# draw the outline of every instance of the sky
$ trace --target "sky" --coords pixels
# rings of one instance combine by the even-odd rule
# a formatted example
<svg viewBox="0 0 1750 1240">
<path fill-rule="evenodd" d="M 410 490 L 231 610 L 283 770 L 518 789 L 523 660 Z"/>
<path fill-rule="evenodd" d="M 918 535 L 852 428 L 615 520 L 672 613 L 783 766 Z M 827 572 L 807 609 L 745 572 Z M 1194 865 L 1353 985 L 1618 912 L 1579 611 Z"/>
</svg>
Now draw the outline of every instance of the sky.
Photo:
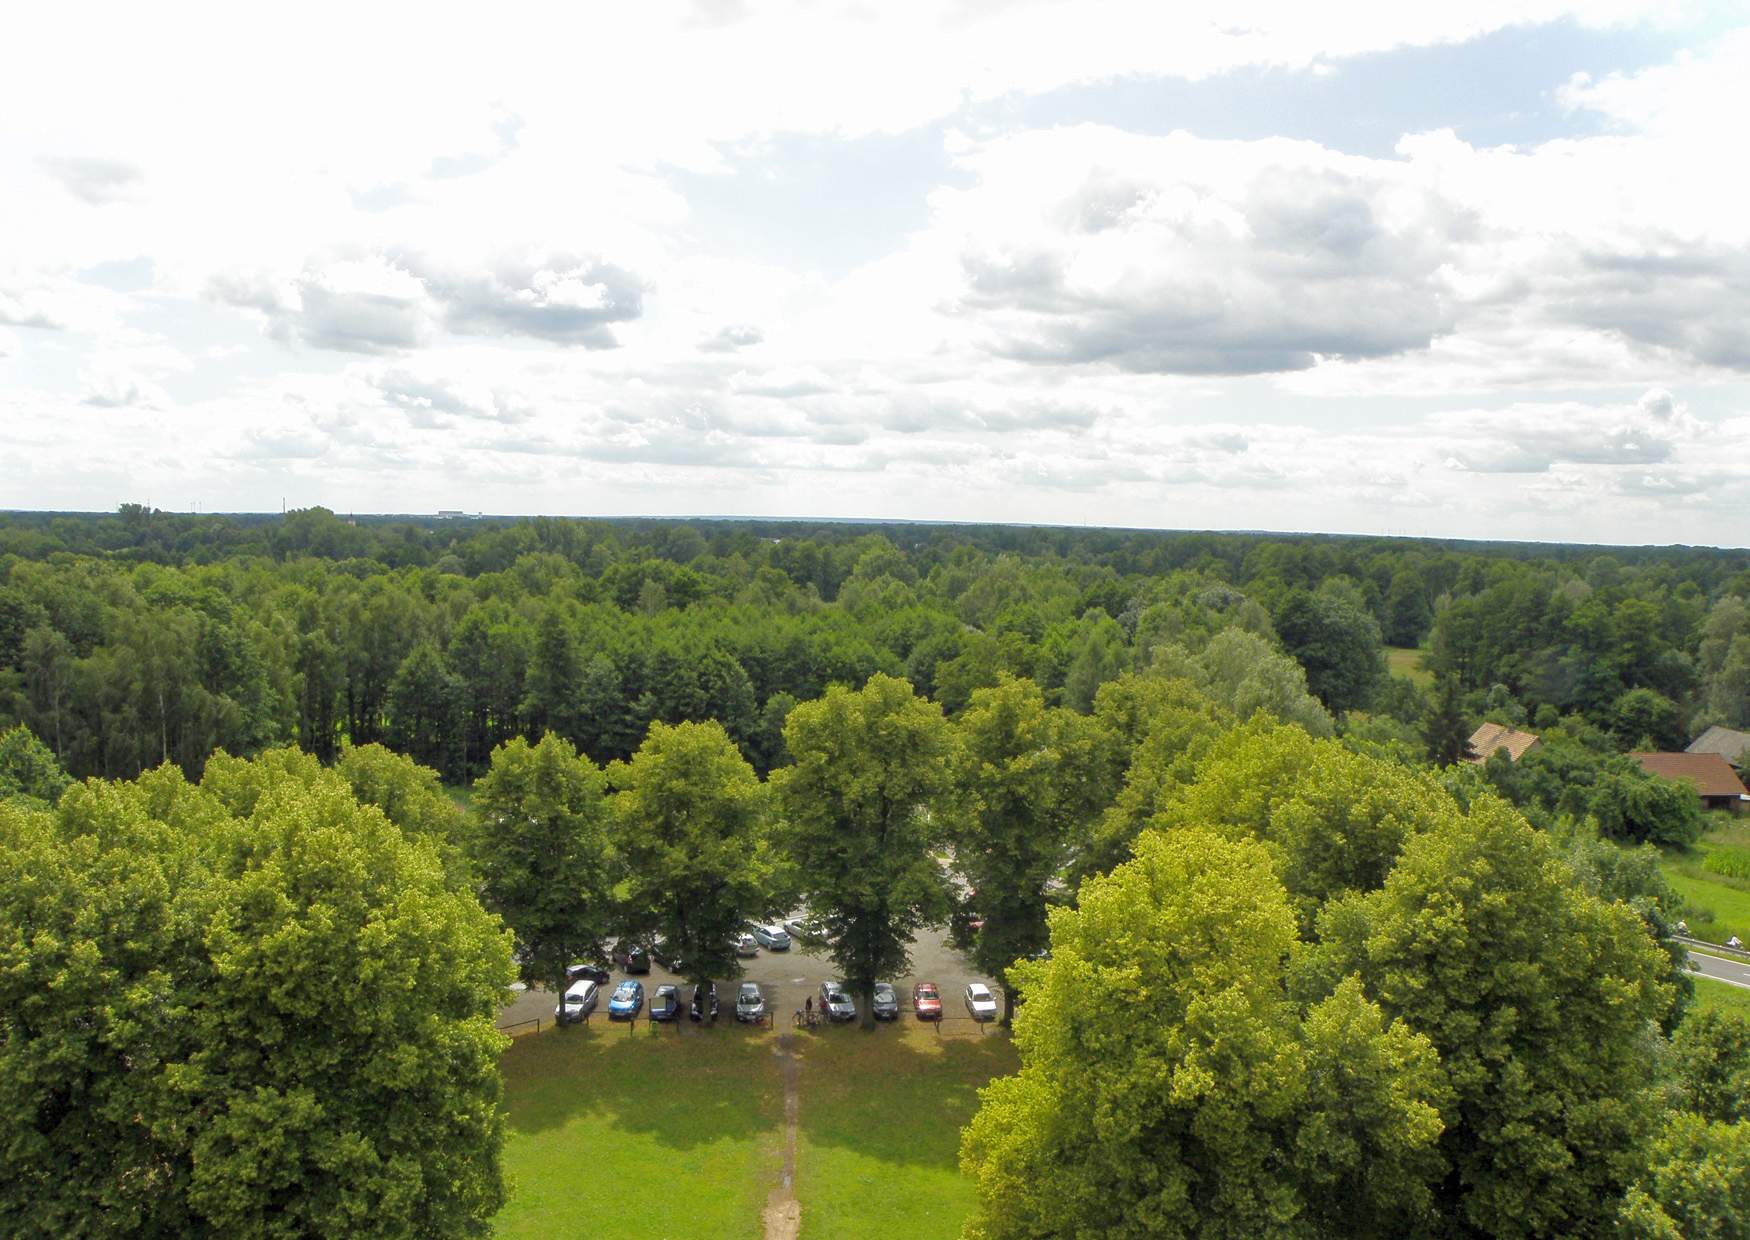
<svg viewBox="0 0 1750 1240">
<path fill-rule="evenodd" d="M 1571 0 L 1474 0 L 1464 5 L 1237 0 L 1219 5 L 1001 0 L 834 5 L 697 2 L 612 6 L 38 5 L 8 13 L 0 46 L 0 509 L 111 510 L 124 501 L 213 513 L 324 505 L 338 512 L 859 517 L 1746 546 L 1750 533 L 1750 4 Z"/>
</svg>

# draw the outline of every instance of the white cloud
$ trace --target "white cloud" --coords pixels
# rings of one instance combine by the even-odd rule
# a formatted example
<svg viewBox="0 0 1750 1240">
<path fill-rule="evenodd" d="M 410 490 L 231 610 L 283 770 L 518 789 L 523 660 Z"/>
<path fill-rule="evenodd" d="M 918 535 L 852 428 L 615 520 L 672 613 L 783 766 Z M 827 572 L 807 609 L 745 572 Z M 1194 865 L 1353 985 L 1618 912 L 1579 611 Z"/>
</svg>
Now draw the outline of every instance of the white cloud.
<svg viewBox="0 0 1750 1240">
<path fill-rule="evenodd" d="M 993 352 L 1040 364 L 1104 363 L 1143 373 L 1234 375 L 1308 369 L 1322 357 L 1370 358 L 1425 348 L 1452 325 L 1443 268 L 1461 242 L 1468 223 L 1392 162 L 1344 157 L 1305 142 L 1211 142 L 1180 134 L 1154 139 L 1091 126 L 1025 133 L 983 144 L 961 158 L 978 179 L 975 188 L 938 194 L 938 228 L 961 238 L 962 284 L 955 307 L 991 331 Z"/>
<path fill-rule="evenodd" d="M 69 193 L 89 205 L 101 206 L 130 199 L 138 192 L 144 179 L 141 169 L 123 161 L 88 157 L 45 156 L 39 161 L 42 168 Z"/>
</svg>

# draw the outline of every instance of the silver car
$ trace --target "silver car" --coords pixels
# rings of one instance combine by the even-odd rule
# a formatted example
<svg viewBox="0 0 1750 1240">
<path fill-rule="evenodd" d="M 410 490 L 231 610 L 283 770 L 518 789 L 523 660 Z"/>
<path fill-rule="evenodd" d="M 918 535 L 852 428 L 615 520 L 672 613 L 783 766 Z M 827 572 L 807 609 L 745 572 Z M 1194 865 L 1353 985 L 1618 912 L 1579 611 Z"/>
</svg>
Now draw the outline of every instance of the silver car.
<svg viewBox="0 0 1750 1240">
<path fill-rule="evenodd" d="M 760 946 L 769 951 L 787 951 L 791 945 L 790 936 L 782 926 L 774 924 L 757 924 L 751 927 L 751 933 Z"/>
<path fill-rule="evenodd" d="M 854 1003 L 840 982 L 828 981 L 821 984 L 819 1002 L 821 1011 L 825 1013 L 829 1020 L 837 1022 L 855 1020 L 857 1016 L 857 1011 Z"/>
<path fill-rule="evenodd" d="M 752 982 L 742 982 L 739 987 L 735 1007 L 736 1020 L 742 1022 L 757 1022 L 764 1019 L 767 1011 L 766 1004 L 759 986 Z"/>
</svg>

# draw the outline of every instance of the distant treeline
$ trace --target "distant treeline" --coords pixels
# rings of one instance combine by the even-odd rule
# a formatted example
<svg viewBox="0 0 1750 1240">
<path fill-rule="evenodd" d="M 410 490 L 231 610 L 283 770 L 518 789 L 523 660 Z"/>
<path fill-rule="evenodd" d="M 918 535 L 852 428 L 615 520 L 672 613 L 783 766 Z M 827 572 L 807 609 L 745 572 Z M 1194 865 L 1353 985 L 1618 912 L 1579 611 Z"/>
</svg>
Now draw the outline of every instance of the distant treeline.
<svg viewBox="0 0 1750 1240">
<path fill-rule="evenodd" d="M 1603 548 L 1389 539 L 989 526 L 768 521 L 343 519 L 319 507 L 276 516 L 186 516 L 125 504 L 117 514 L 0 514 L 0 724 L 25 721 L 74 774 L 128 777 L 168 759 L 196 776 L 215 748 L 243 754 L 289 740 L 328 761 L 343 743 L 386 742 L 461 782 L 483 772 L 493 747 L 515 736 L 558 732 L 599 762 L 629 756 L 652 722 L 716 718 L 761 772 L 781 763 L 784 714 L 836 683 L 859 686 L 875 671 L 904 676 L 953 714 L 1005 672 L 1037 681 L 1049 703 L 1088 712 L 1099 686 L 1134 668 L 1183 674 L 1232 710 L 1262 707 L 1318 730 L 1358 730 L 1374 742 L 1421 746 L 1428 691 L 1384 672 L 1381 645 L 1428 646 L 1430 667 L 1451 680 L 1462 712 L 1600 737 L 1615 745 L 1675 745 L 1702 722 L 1750 723 L 1750 552 L 1693 548 Z"/>
</svg>

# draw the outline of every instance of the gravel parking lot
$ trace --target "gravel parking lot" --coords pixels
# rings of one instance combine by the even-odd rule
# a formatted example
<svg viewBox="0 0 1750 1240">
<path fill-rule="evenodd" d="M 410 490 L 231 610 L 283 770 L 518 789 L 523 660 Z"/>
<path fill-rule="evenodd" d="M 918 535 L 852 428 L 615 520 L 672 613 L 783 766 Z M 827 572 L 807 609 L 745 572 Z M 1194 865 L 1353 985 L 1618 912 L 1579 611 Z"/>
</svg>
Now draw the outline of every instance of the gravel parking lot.
<svg viewBox="0 0 1750 1240">
<path fill-rule="evenodd" d="M 757 957 L 742 960 L 744 978 L 760 984 L 776 1027 L 785 1028 L 809 995 L 817 1000 L 820 982 L 839 976 L 822 948 L 794 940 L 789 951 L 771 952 L 761 949 Z M 936 983 L 942 995 L 946 1018 L 966 1018 L 961 992 L 970 981 L 985 980 L 976 974 L 969 959 L 946 944 L 946 930 L 924 930 L 911 947 L 912 972 L 890 979 L 900 999 L 903 1020 L 915 1019 L 910 1011 L 911 987 L 920 979 Z M 538 1019 L 545 1025 L 551 1022 L 556 999 L 549 991 L 532 990 L 521 993 L 503 1009 L 498 1022 L 500 1028 Z M 637 976 L 646 989 L 646 1008 L 656 986 L 669 981 L 681 986 L 685 997 L 691 993 L 685 982 L 653 963 L 650 974 Z M 737 979 L 717 979 L 722 1021 L 733 1023 L 733 1006 Z M 607 999 L 624 974 L 617 971 L 606 987 L 591 1023 L 607 1022 Z"/>
</svg>

